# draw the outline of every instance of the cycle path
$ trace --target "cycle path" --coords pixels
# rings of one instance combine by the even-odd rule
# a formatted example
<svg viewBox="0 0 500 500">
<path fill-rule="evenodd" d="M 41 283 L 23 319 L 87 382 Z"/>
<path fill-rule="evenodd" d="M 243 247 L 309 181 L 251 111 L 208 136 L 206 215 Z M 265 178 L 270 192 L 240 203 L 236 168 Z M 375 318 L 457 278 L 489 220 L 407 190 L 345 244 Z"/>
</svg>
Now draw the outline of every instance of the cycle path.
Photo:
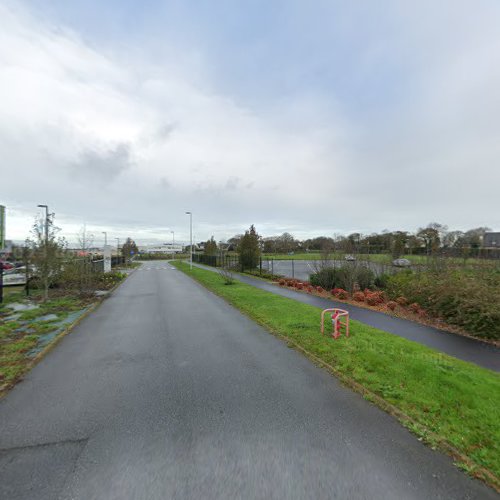
<svg viewBox="0 0 500 500">
<path fill-rule="evenodd" d="M 348 310 L 350 318 L 390 333 L 427 346 L 459 359 L 473 363 L 496 372 L 500 372 L 500 348 L 484 342 L 455 334 L 442 330 L 372 310 L 284 288 L 261 279 L 236 273 L 235 278 L 240 281 L 266 291 L 323 309 L 337 307 Z M 216 272 L 215 268 L 193 263 L 193 265 L 207 270 Z"/>
</svg>

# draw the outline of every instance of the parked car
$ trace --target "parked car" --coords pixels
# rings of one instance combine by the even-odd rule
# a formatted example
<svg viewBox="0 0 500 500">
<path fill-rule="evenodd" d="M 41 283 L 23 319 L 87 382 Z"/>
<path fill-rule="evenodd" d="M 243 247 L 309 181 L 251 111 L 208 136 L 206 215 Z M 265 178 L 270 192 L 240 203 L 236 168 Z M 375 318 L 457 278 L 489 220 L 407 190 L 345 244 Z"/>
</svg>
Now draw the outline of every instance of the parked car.
<svg viewBox="0 0 500 500">
<path fill-rule="evenodd" d="M 398 267 L 410 267 L 411 265 L 411 261 L 407 259 L 403 258 L 399 258 L 394 260 L 393 259 L 392 265 Z"/>
<path fill-rule="evenodd" d="M 345 255 L 344 259 L 347 261 L 355 261 L 356 259 L 354 255 L 348 254 L 346 255 Z"/>
<path fill-rule="evenodd" d="M 14 265 L 8 262 L 0 260 L 0 263 L 4 265 L 3 266 L 4 271 L 6 270 L 13 269 L 14 267 Z"/>
<path fill-rule="evenodd" d="M 3 286 L 7 286 L 24 285 L 26 284 L 26 277 L 25 270 L 21 268 L 16 269 L 13 266 L 10 270 L 4 271 L 3 276 Z"/>
</svg>

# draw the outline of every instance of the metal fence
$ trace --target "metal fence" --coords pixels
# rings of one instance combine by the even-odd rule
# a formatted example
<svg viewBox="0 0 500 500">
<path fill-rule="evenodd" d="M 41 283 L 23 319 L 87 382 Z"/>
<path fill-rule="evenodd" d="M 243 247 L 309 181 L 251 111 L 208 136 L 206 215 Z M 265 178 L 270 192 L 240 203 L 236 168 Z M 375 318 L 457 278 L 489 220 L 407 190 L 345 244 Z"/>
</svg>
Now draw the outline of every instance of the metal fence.
<svg viewBox="0 0 500 500">
<path fill-rule="evenodd" d="M 240 264 L 238 256 L 232 255 L 211 255 L 199 254 L 193 253 L 193 262 L 199 263 L 213 267 L 227 267 L 236 269 L 240 268 Z"/>
<path fill-rule="evenodd" d="M 337 268 L 345 266 L 366 266 L 377 276 L 396 273 L 408 268 L 417 272 L 429 269 L 435 269 L 450 263 L 457 266 L 478 267 L 485 266 L 494 267 L 499 265 L 500 261 L 491 258 L 493 254 L 489 253 L 490 259 L 468 259 L 463 261 L 457 258 L 449 259 L 449 255 L 445 257 L 443 255 L 424 258 L 419 262 L 413 262 L 407 267 L 400 267 L 393 265 L 390 255 L 387 261 L 383 261 L 363 255 L 358 255 L 353 262 L 343 259 L 333 258 L 328 260 L 278 259 L 264 256 L 260 258 L 259 263 L 255 270 L 262 274 L 266 273 L 287 278 L 296 278 L 307 282 L 311 275 L 326 266 Z M 193 262 L 199 263 L 213 267 L 230 267 L 237 270 L 242 270 L 237 255 L 215 255 L 193 254 Z"/>
</svg>

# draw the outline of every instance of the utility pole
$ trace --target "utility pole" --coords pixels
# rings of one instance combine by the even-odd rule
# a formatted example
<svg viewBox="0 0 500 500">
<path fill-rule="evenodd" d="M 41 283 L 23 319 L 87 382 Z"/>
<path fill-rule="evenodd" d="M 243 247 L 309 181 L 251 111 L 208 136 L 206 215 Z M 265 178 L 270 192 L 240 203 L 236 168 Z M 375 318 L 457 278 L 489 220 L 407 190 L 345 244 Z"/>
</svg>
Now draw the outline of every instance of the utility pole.
<svg viewBox="0 0 500 500">
<path fill-rule="evenodd" d="M 192 264 L 193 250 L 193 246 L 192 227 L 192 212 L 189 211 L 185 213 L 190 216 L 190 270 L 192 270 Z"/>
<path fill-rule="evenodd" d="M 44 232 L 45 240 L 45 246 L 44 251 L 45 249 L 44 276 L 44 302 L 48 300 L 48 281 L 49 277 L 48 275 L 49 271 L 48 260 L 48 252 L 49 230 L 49 209 L 48 205 L 40 204 L 37 206 L 40 208 L 45 208 L 45 225 L 44 223 L 45 228 Z"/>
</svg>

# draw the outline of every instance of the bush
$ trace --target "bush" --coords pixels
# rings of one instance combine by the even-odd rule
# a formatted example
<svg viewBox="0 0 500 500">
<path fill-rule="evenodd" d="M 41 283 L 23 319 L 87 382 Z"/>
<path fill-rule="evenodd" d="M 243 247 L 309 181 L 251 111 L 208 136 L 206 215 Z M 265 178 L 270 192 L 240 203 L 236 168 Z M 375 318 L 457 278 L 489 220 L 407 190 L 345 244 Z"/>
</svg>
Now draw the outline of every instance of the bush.
<svg viewBox="0 0 500 500">
<path fill-rule="evenodd" d="M 356 301 L 360 302 L 364 302 L 365 298 L 365 294 L 362 292 L 355 292 L 353 295 L 353 299 Z"/>
<path fill-rule="evenodd" d="M 338 289 L 336 296 L 341 300 L 346 300 L 349 298 L 349 294 L 346 290 L 340 289 Z"/>
<path fill-rule="evenodd" d="M 367 296 L 365 300 L 368 305 L 373 306 L 380 304 L 380 301 L 378 297 L 374 294 L 371 294 Z"/>
<path fill-rule="evenodd" d="M 280 279 L 279 281 L 279 285 L 281 286 L 285 286 L 286 283 L 284 279 Z"/>
<path fill-rule="evenodd" d="M 420 311 L 420 307 L 418 303 L 413 303 L 408 306 L 408 309 L 414 313 L 418 313 Z"/>
<path fill-rule="evenodd" d="M 331 266 L 326 268 L 322 269 L 316 273 L 310 275 L 310 281 L 311 285 L 316 286 L 320 286 L 325 289 L 329 289 L 334 288 L 337 280 L 337 270 Z"/>
<path fill-rule="evenodd" d="M 402 296 L 410 302 L 419 304 L 429 315 L 441 318 L 450 324 L 462 327 L 469 333 L 481 337 L 493 339 L 500 339 L 500 270 L 489 267 L 483 267 L 474 269 L 449 266 L 441 269 L 415 273 L 404 271 L 391 276 L 387 285 L 387 292 L 390 297 L 398 297 L 397 302 Z"/>
<path fill-rule="evenodd" d="M 398 305 L 404 306 L 408 305 L 408 301 L 405 297 L 401 296 L 397 298 L 396 297 L 396 301 Z"/>
<path fill-rule="evenodd" d="M 374 274 L 372 270 L 365 266 L 359 265 L 346 265 L 338 268 L 328 267 L 324 268 L 315 273 L 311 274 L 310 279 L 312 285 L 316 286 L 320 286 L 325 289 L 341 288 L 353 291 L 356 285 L 361 289 L 373 286 L 374 278 Z"/>
<path fill-rule="evenodd" d="M 384 289 L 387 287 L 388 279 L 389 281 L 391 275 L 386 273 L 384 273 L 375 277 L 374 282 L 374 286 L 379 289 Z"/>
<path fill-rule="evenodd" d="M 397 302 L 393 301 L 388 301 L 386 305 L 389 310 L 394 311 L 398 305 Z"/>
</svg>

